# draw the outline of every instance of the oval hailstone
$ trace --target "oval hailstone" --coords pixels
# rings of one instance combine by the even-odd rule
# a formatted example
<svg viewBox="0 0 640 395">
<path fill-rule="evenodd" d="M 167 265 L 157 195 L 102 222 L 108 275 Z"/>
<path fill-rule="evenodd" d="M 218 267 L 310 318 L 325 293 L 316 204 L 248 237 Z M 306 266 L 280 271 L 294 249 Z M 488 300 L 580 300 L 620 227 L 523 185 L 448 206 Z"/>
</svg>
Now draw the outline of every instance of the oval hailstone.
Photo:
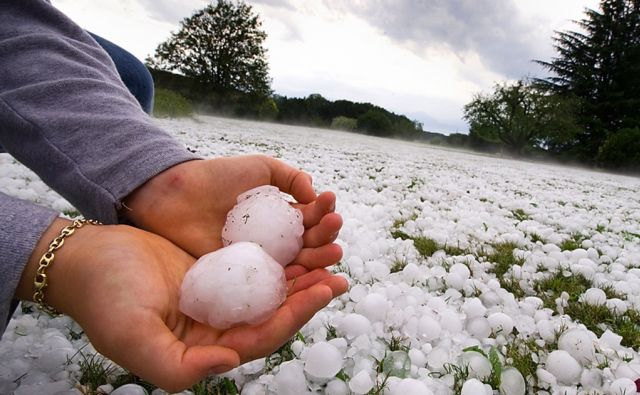
<svg viewBox="0 0 640 395">
<path fill-rule="evenodd" d="M 319 378 L 332 378 L 343 368 L 343 356 L 339 349 L 330 343 L 325 342 L 321 342 L 314 345 L 306 352 L 304 370 L 308 373 Z"/>
<path fill-rule="evenodd" d="M 562 350 L 555 350 L 548 355 L 546 362 L 546 370 L 554 376 L 560 384 L 573 385 L 578 383 L 582 370 L 581 364 L 566 351 Z"/>
<path fill-rule="evenodd" d="M 219 329 L 226 329 L 243 323 L 256 324 L 266 321 L 285 300 L 287 291 L 284 268 L 255 243 L 239 242 L 203 256 L 192 266 L 186 274 L 182 284 L 179 306 L 183 313 L 198 321 Z"/>
<path fill-rule="evenodd" d="M 516 369 L 512 367 L 504 369 L 501 373 L 500 384 L 499 389 L 501 395 L 525 395 L 526 389 L 525 381 L 521 373 Z"/>
<path fill-rule="evenodd" d="M 284 267 L 295 259 L 302 248 L 303 242 L 302 235 L 304 230 L 302 214 L 299 210 L 294 208 L 285 200 L 277 187 L 265 185 L 250 190 L 238 196 L 236 205 L 228 212 L 227 217 L 222 233 L 222 239 L 224 246 L 243 241 L 247 241 L 257 243 L 271 256 Z"/>
</svg>

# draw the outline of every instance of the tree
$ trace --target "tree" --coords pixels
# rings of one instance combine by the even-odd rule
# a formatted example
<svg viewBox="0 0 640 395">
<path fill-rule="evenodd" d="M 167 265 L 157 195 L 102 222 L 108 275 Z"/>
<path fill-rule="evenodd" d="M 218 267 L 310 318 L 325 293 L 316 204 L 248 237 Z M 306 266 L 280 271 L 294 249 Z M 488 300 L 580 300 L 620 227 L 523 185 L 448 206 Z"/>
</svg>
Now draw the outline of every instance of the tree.
<svg viewBox="0 0 640 395">
<path fill-rule="evenodd" d="M 640 126 L 640 0 L 601 0 L 600 10 L 585 10 L 586 17 L 577 23 L 581 31 L 556 32 L 554 39 L 558 56 L 549 62 L 537 61 L 555 75 L 538 81 L 543 86 L 556 93 L 573 95 L 581 99 L 581 103 L 578 114 L 578 120 L 583 130 L 577 136 L 573 144 L 565 148 L 579 158 L 592 162 L 600 147 L 607 137 L 623 128 L 632 128 Z"/>
<path fill-rule="evenodd" d="M 372 135 L 383 137 L 392 135 L 392 124 L 389 118 L 381 111 L 372 109 L 360 116 L 357 121 L 357 129 Z"/>
<path fill-rule="evenodd" d="M 464 118 L 470 123 L 470 133 L 491 142 L 501 142 L 509 152 L 521 155 L 526 147 L 539 147 L 547 149 L 551 143 L 571 139 L 577 130 L 573 120 L 572 109 L 573 105 L 571 101 L 562 99 L 556 95 L 549 95 L 535 86 L 521 81 L 511 84 L 497 84 L 490 95 L 476 94 L 471 102 L 464 106 Z"/>
<path fill-rule="evenodd" d="M 216 4 L 212 3 L 182 21 L 178 32 L 172 34 L 168 40 L 157 47 L 154 57 L 147 60 L 150 66 L 167 71 L 177 71 L 188 77 L 196 79 L 208 88 L 222 94 L 239 92 L 263 98 L 271 93 L 266 52 L 263 46 L 266 35 L 260 28 L 261 22 L 250 6 L 241 1 L 234 3 L 229 0 L 218 0 Z"/>
</svg>

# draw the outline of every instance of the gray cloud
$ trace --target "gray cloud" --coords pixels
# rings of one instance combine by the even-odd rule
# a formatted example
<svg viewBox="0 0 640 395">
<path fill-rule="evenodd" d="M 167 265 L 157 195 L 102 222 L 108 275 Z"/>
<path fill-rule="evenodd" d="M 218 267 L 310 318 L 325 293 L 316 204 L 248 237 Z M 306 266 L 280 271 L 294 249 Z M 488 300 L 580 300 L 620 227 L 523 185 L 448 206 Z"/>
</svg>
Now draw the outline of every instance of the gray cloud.
<svg viewBox="0 0 640 395">
<path fill-rule="evenodd" d="M 325 0 L 330 7 L 341 7 L 358 16 L 377 28 L 387 36 L 415 50 L 444 45 L 463 59 L 470 52 L 476 52 L 488 68 L 511 78 L 519 78 L 538 69 L 530 60 L 546 55 L 542 49 L 541 41 L 547 42 L 548 37 L 541 37 L 534 21 L 526 19 L 519 11 L 512 0 L 494 0 L 488 1 L 466 0 L 397 0 L 393 1 L 371 0 L 356 3 L 344 0 Z"/>
<path fill-rule="evenodd" d="M 531 59 L 545 59 L 551 56 L 548 33 L 538 28 L 535 20 L 528 19 L 518 11 L 514 0 L 364 0 L 360 1 L 346 0 L 324 0 L 325 4 L 334 11 L 352 14 L 362 19 L 382 32 L 386 36 L 417 53 L 436 47 L 442 46 L 452 51 L 463 59 L 473 52 L 478 54 L 487 68 L 510 78 L 518 78 L 538 73 L 540 69 Z M 251 3 L 266 4 L 271 6 L 291 8 L 297 4 L 297 0 L 252 0 Z"/>
<path fill-rule="evenodd" d="M 171 23 L 177 26 L 178 22 L 192 15 L 195 10 L 205 7 L 209 1 L 203 0 L 138 0 L 141 5 L 146 9 L 150 17 L 159 21 Z"/>
</svg>

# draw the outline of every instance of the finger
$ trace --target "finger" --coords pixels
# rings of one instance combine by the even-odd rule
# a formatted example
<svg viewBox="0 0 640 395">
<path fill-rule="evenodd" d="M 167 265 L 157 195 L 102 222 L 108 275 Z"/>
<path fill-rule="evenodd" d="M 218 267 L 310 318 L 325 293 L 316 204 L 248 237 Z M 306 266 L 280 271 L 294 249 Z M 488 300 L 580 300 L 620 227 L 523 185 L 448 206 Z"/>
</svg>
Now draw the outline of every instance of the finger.
<svg viewBox="0 0 640 395">
<path fill-rule="evenodd" d="M 341 259 L 343 254 L 342 249 L 338 244 L 333 243 L 314 248 L 303 248 L 295 259 L 291 264 L 300 265 L 310 270 L 327 267 L 336 263 Z"/>
<path fill-rule="evenodd" d="M 318 224 L 306 230 L 303 235 L 303 245 L 310 248 L 322 246 L 331 243 L 336 240 L 340 229 L 343 223 L 342 218 L 338 213 L 330 213 L 323 217 Z"/>
<path fill-rule="evenodd" d="M 285 302 L 267 322 L 255 327 L 243 327 L 225 333 L 220 339 L 220 344 L 231 344 L 239 354 L 242 361 L 248 361 L 269 355 L 276 350 L 289 339 L 307 322 L 312 318 L 315 313 L 327 305 L 333 297 L 345 292 L 347 288 L 346 279 L 336 276 L 332 276 L 313 286 L 289 296 Z"/>
<path fill-rule="evenodd" d="M 204 345 L 188 347 L 174 335 L 159 317 L 150 315 L 139 320 L 134 320 L 129 324 L 125 324 L 117 332 L 121 335 L 110 336 L 109 343 L 112 347 L 105 346 L 105 350 L 117 350 L 115 355 L 108 352 L 104 354 L 109 356 L 118 364 L 144 379 L 170 392 L 178 392 L 187 388 L 207 375 L 211 372 L 220 373 L 234 368 L 240 364 L 240 357 L 237 352 L 229 348 L 211 345 Z"/>
<path fill-rule="evenodd" d="M 282 191 L 291 195 L 300 203 L 309 203 L 315 200 L 317 196 L 312 186 L 312 179 L 310 175 L 300 170 L 290 166 L 279 160 L 268 157 L 263 157 L 270 169 L 271 177 L 271 184 L 277 187 Z"/>
<path fill-rule="evenodd" d="M 303 266 L 295 264 L 290 264 L 286 266 L 285 271 L 285 275 L 287 280 L 291 280 L 292 279 L 303 275 L 309 272 L 309 269 L 308 269 Z"/>
<path fill-rule="evenodd" d="M 334 193 L 329 191 L 320 193 L 316 200 L 306 205 L 294 205 L 302 211 L 303 217 L 303 223 L 305 228 L 309 228 L 319 223 L 324 216 L 335 211 L 335 207 L 336 197 Z"/>
<path fill-rule="evenodd" d="M 317 269 L 299 276 L 292 279 L 287 282 L 288 295 L 290 295 L 308 288 L 328 278 L 333 274 L 324 269 Z"/>
</svg>

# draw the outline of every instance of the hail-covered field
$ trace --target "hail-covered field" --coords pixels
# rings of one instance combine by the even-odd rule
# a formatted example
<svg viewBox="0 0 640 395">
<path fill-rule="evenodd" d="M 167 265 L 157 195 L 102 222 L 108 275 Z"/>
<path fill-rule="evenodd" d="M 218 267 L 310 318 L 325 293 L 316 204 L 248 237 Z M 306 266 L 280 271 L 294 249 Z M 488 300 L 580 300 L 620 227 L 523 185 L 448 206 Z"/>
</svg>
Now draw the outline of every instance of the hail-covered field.
<svg viewBox="0 0 640 395">
<path fill-rule="evenodd" d="M 344 249 L 344 259 L 332 269 L 349 279 L 351 289 L 320 312 L 289 342 L 273 356 L 243 365 L 228 374 L 202 383 L 195 393 L 208 385 L 216 390 L 249 394 L 468 394 L 634 394 L 640 374 L 640 179 L 565 167 L 515 161 L 334 131 L 201 117 L 196 120 L 158 122 L 203 158 L 258 153 L 275 156 L 312 174 L 317 191 L 331 190 L 337 194 L 337 210 L 345 220 L 338 242 Z M 127 379 L 124 373 L 96 354 L 79 327 L 66 317 L 50 318 L 26 306 L 17 312 L 0 341 L 0 394 L 78 394 L 100 384 L 106 393 Z M 77 214 L 68 203 L 7 154 L 0 154 L 0 191 L 48 206 L 72 216 Z M 131 383 L 111 394 L 135 393 L 143 388 Z M 96 374 L 102 365 L 108 374 Z"/>
</svg>

